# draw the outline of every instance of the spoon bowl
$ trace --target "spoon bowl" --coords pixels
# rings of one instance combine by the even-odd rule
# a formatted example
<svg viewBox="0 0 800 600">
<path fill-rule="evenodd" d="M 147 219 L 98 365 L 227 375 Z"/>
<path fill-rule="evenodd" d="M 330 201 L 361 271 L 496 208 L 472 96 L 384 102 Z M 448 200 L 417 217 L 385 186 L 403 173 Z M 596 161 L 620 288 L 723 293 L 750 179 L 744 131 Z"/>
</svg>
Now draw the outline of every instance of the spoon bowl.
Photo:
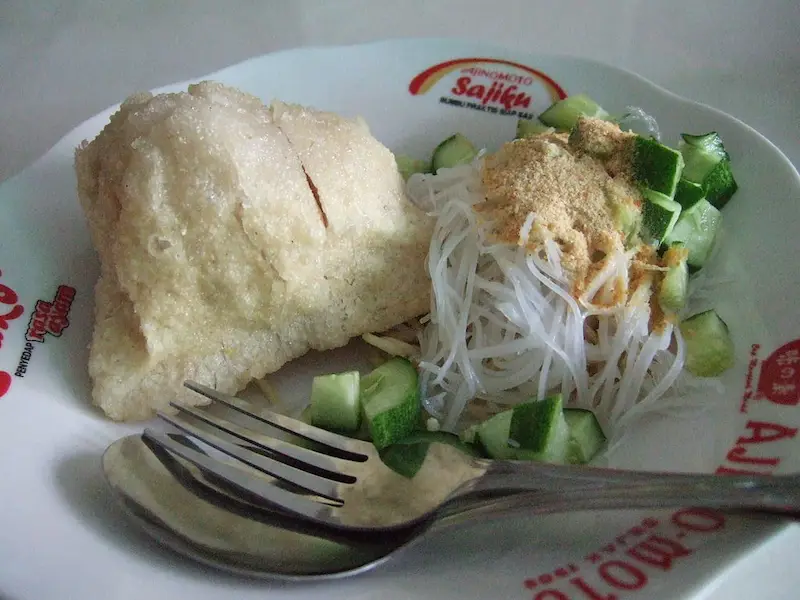
<svg viewBox="0 0 800 600">
<path fill-rule="evenodd" d="M 103 471 L 115 499 L 133 521 L 159 542 L 184 556 L 233 573 L 261 578 L 305 581 L 350 576 L 372 569 L 421 539 L 423 531 L 447 527 L 447 520 L 424 523 L 414 529 L 378 536 L 362 536 L 305 526 L 296 519 L 249 504 L 224 492 L 189 463 L 167 454 L 157 453 L 136 434 L 118 440 L 108 447 L 102 458 Z"/>
</svg>

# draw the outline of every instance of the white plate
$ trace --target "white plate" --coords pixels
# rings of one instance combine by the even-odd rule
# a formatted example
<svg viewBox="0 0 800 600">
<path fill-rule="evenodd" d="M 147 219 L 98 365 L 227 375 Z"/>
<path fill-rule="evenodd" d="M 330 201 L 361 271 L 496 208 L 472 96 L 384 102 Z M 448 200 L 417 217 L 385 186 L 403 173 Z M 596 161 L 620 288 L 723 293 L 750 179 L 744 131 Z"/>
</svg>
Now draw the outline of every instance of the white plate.
<svg viewBox="0 0 800 600">
<path fill-rule="evenodd" d="M 72 598 L 161 598 L 185 595 L 198 600 L 217 598 L 312 598 L 323 592 L 330 599 L 381 598 L 669 598 L 702 595 L 735 560 L 795 526 L 769 520 L 728 516 L 711 511 L 627 512 L 557 516 L 477 526 L 473 529 L 431 539 L 400 561 L 370 575 L 329 584 L 290 585 L 248 581 L 208 570 L 160 548 L 129 524 L 114 506 L 102 480 L 98 458 L 108 442 L 142 427 L 111 424 L 90 406 L 86 359 L 92 327 L 92 300 L 97 264 L 74 192 L 72 150 L 82 139 L 94 137 L 107 120 L 112 108 L 76 128 L 33 166 L 0 188 L 0 316 L 21 305 L 21 314 L 1 325 L 0 374 L 0 595 L 21 599 Z M 268 99 L 276 97 L 366 118 L 376 136 L 395 151 L 422 156 L 449 133 L 460 131 L 491 148 L 512 137 L 517 118 L 502 113 L 500 101 L 480 102 L 457 92 L 481 84 L 517 85 L 518 110 L 538 113 L 560 93 L 587 92 L 614 113 L 633 103 L 657 117 L 666 141 L 675 144 L 679 133 L 719 130 L 733 159 L 741 189 L 724 213 L 728 235 L 719 272 L 734 275 L 713 300 L 734 331 L 738 364 L 725 377 L 725 393 L 705 399 L 705 411 L 690 410 L 687 417 L 653 417 L 638 426 L 615 459 L 619 464 L 701 471 L 722 468 L 772 473 L 799 471 L 800 378 L 800 323 L 795 306 L 800 287 L 795 271 L 794 242 L 800 219 L 800 205 L 787 201 L 800 195 L 800 178 L 787 159 L 762 136 L 730 116 L 677 97 L 635 75 L 585 60 L 528 55 L 469 42 L 410 39 L 353 47 L 295 50 L 254 59 L 208 76 Z M 288 369 L 281 379 L 295 394 L 307 391 L 308 377 L 293 379 Z M 325 370 L 328 357 L 315 355 L 295 370 Z M 58 312 L 68 306 L 69 288 L 76 290 L 65 321 Z M 43 336 L 36 332 L 41 315 L 48 315 Z M 472 101 L 484 111 L 451 103 Z M 771 596 L 791 592 L 776 585 Z M 62 301 L 53 305 L 60 285 Z"/>
</svg>

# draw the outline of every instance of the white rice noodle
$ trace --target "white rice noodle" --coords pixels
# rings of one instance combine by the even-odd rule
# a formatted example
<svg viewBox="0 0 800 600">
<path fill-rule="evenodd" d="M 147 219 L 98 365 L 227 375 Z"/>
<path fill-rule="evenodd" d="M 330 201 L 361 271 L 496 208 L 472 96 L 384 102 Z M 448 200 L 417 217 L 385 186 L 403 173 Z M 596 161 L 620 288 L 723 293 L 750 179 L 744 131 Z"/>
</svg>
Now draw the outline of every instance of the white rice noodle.
<svg viewBox="0 0 800 600">
<path fill-rule="evenodd" d="M 627 290 L 629 282 L 629 267 L 635 251 L 624 252 L 620 249 L 616 249 L 603 259 L 602 266 L 598 272 L 586 287 L 579 299 L 581 303 L 588 310 L 589 314 L 613 314 L 619 311 L 625 304 L 625 297 L 621 294 L 621 299 L 616 303 L 611 302 L 617 289 Z"/>
<path fill-rule="evenodd" d="M 525 246 L 529 240 L 530 234 L 532 230 L 535 218 L 535 213 L 529 212 L 523 224 L 520 229 L 519 236 L 519 246 Z"/>
<path fill-rule="evenodd" d="M 489 239 L 491 224 L 479 221 L 472 207 L 480 201 L 479 159 L 474 164 L 439 171 L 437 175 L 413 175 L 407 188 L 411 199 L 437 217 L 428 257 L 432 284 L 431 314 L 421 335 L 420 385 L 427 410 L 441 421 L 444 430 L 453 430 L 463 424 L 465 408 L 470 400 L 479 396 L 503 406 L 561 391 L 570 405 L 592 408 L 606 431 L 640 406 L 652 406 L 677 380 L 683 365 L 683 342 L 672 326 L 649 332 L 651 277 L 646 275 L 630 296 L 614 292 L 629 287 L 628 272 L 635 253 L 612 250 L 578 302 L 570 293 L 569 277 L 562 267 L 559 247 L 550 239 L 534 252 L 524 247 L 537 222 L 535 214 L 528 214 L 521 227 L 519 244 L 498 244 Z M 585 319 L 590 316 L 598 321 L 594 343 L 586 340 Z M 668 350 L 674 334 L 677 339 L 677 354 Z"/>
</svg>

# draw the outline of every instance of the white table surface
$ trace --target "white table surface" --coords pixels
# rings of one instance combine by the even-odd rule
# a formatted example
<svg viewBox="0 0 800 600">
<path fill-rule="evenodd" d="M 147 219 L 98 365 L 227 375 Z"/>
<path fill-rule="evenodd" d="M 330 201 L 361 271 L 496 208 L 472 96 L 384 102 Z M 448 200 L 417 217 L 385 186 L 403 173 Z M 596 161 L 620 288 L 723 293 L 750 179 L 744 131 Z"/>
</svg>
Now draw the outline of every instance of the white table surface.
<svg viewBox="0 0 800 600">
<path fill-rule="evenodd" d="M 138 90 L 148 89 L 202 75 L 253 56 L 296 46 L 346 44 L 391 37 L 445 36 L 481 39 L 533 52 L 568 54 L 589 57 L 634 71 L 683 96 L 715 106 L 743 120 L 770 138 L 796 166 L 800 166 L 800 9 L 797 0 L 672 0 L 665 2 L 634 0 L 564 0 L 551 2 L 528 0 L 413 0 L 227 0 L 169 0 L 0 0 L 0 182 L 23 169 L 78 123 Z M 800 589 L 800 570 L 793 566 L 800 535 L 783 536 L 736 566 L 709 598 L 794 598 L 786 589 Z M 761 573 L 770 564 L 770 578 Z M 777 579 L 783 592 L 773 591 Z"/>
</svg>

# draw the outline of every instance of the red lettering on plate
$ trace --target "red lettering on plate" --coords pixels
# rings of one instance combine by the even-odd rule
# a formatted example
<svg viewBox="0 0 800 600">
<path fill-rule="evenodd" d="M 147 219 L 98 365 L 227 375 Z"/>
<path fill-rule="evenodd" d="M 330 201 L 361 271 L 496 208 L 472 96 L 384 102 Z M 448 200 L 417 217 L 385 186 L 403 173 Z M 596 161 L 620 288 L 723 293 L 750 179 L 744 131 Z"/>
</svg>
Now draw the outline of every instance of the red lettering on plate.
<svg viewBox="0 0 800 600">
<path fill-rule="evenodd" d="M 6 285 L 0 283 L 0 303 L 10 305 L 15 305 L 18 301 L 18 296 L 15 291 Z"/>
<path fill-rule="evenodd" d="M 9 373 L 4 371 L 0 371 L 0 399 L 9 391 L 11 384 L 12 379 Z"/>
<path fill-rule="evenodd" d="M 627 553 L 629 556 L 645 564 L 657 567 L 665 571 L 670 569 L 675 559 L 684 557 L 690 555 L 692 551 L 676 541 L 657 535 L 651 535 L 648 539 L 629 549 Z"/>
<path fill-rule="evenodd" d="M 636 591 L 647 586 L 652 569 L 669 572 L 678 560 L 692 555 L 694 551 L 682 542 L 696 534 L 713 533 L 725 527 L 727 519 L 722 512 L 703 508 L 686 508 L 671 514 L 670 523 L 679 530 L 674 535 L 654 534 L 646 532 L 660 525 L 657 519 L 650 517 L 585 556 L 580 575 L 559 582 L 564 575 L 564 567 L 556 569 L 554 580 L 549 575 L 527 580 L 528 589 L 549 584 L 554 587 L 540 591 L 533 599 L 568 598 L 575 600 L 618 600 L 617 590 Z M 777 405 L 792 406 L 800 404 L 800 339 L 778 348 L 762 364 L 759 372 L 759 344 L 752 344 L 741 412 L 747 412 L 747 402 L 750 398 L 767 399 Z M 770 442 L 783 442 L 795 439 L 800 428 L 772 421 L 749 419 L 740 434 L 726 454 L 726 461 L 715 470 L 716 474 L 757 475 L 769 475 L 780 466 L 782 456 Z M 644 535 L 650 535 L 646 539 L 639 541 Z"/>
<path fill-rule="evenodd" d="M 751 420 L 747 422 L 746 427 L 751 432 L 747 437 L 742 436 L 737 439 L 737 444 L 762 443 L 775 441 L 786 438 L 792 438 L 796 436 L 798 429 L 774 423 Z"/>
<path fill-rule="evenodd" d="M 735 463 L 741 463 L 776 466 L 780 463 L 780 459 L 775 457 L 757 457 L 747 456 L 747 448 L 743 445 L 736 445 L 727 453 L 726 457 L 728 461 Z"/>
<path fill-rule="evenodd" d="M 586 556 L 584 559 L 592 564 L 594 564 L 598 563 L 602 560 L 602 556 L 599 553 L 595 552 Z"/>
<path fill-rule="evenodd" d="M 548 585 L 552 583 L 556 580 L 566 578 L 569 574 L 577 572 L 579 568 L 573 563 L 571 563 L 565 567 L 560 567 L 551 573 L 546 573 L 533 578 L 528 578 L 524 580 L 524 586 L 528 589 L 534 589 L 540 585 Z"/>
<path fill-rule="evenodd" d="M 590 600 L 617 600 L 618 596 L 614 594 L 603 594 L 589 584 L 581 577 L 578 577 L 568 580 L 577 588 Z"/>
<path fill-rule="evenodd" d="M 674 512 L 670 522 L 681 530 L 673 536 L 657 533 L 649 533 L 647 538 L 636 543 L 625 551 L 615 548 L 619 554 L 613 559 L 603 561 L 601 553 L 610 549 L 604 548 L 584 560 L 591 562 L 590 558 L 602 558 L 594 568 L 587 569 L 587 575 L 576 576 L 563 582 L 553 581 L 553 587 L 538 592 L 532 599 L 568 598 L 572 600 L 619 600 L 618 590 L 626 592 L 637 591 L 646 587 L 650 580 L 649 569 L 670 570 L 677 560 L 692 555 L 692 550 L 679 541 L 689 533 L 698 532 L 704 533 L 715 531 L 725 526 L 725 518 L 723 514 L 713 510 L 701 508 L 688 508 Z M 656 518 L 649 517 L 620 537 L 642 535 L 660 524 Z M 525 587 L 530 590 L 549 583 L 551 577 L 541 577 L 525 580 Z M 556 570 L 555 575 L 563 574 L 564 570 Z"/>
<path fill-rule="evenodd" d="M 648 580 L 647 575 L 640 569 L 628 563 L 618 560 L 605 562 L 599 567 L 598 572 L 603 579 L 610 585 L 618 589 L 631 590 L 638 590 L 645 586 Z"/>
<path fill-rule="evenodd" d="M 60 285 L 52 302 L 38 300 L 35 306 L 34 312 L 31 316 L 26 334 L 26 341 L 43 343 L 46 333 L 59 338 L 69 325 L 68 317 L 76 292 L 71 286 Z"/>
<path fill-rule="evenodd" d="M 50 308 L 50 303 L 39 299 L 36 303 L 34 310 L 29 321 L 28 329 L 26 335 L 26 340 L 30 342 L 36 341 L 41 343 L 44 342 L 44 337 L 46 333 L 46 324 Z"/>
<path fill-rule="evenodd" d="M 800 401 L 800 340 L 795 340 L 784 345 L 773 352 L 768 358 L 763 361 L 757 388 L 760 396 L 776 404 L 783 405 L 797 405 Z"/>
<path fill-rule="evenodd" d="M 456 96 L 464 96 L 478 100 L 484 105 L 492 103 L 499 104 L 509 111 L 516 107 L 529 107 L 531 102 L 531 96 L 519 90 L 518 85 L 507 85 L 495 80 L 488 88 L 482 84 L 473 84 L 471 77 L 465 76 L 457 78 L 456 85 L 449 91 Z"/>
<path fill-rule="evenodd" d="M 740 436 L 733 447 L 729 450 L 726 456 L 727 461 L 736 465 L 754 465 L 766 467 L 762 470 L 754 469 L 734 468 L 723 464 L 715 470 L 716 474 L 731 474 L 742 475 L 746 474 L 767 475 L 774 471 L 780 464 L 782 458 L 775 456 L 754 456 L 749 453 L 749 444 L 761 444 L 795 438 L 799 429 L 777 423 L 749 420 L 746 424 L 747 435 Z"/>
<path fill-rule="evenodd" d="M 9 326 L 9 322 L 20 317 L 24 314 L 24 307 L 18 303 L 19 298 L 17 293 L 11 288 L 4 284 L 0 284 L 0 304 L 10 305 L 11 307 L 7 313 L 0 315 L 0 329 L 6 330 Z M 0 347 L 2 347 L 3 337 L 3 333 L 0 331 Z M 0 276 L 2 276 L 2 271 L 0 271 Z"/>
</svg>

